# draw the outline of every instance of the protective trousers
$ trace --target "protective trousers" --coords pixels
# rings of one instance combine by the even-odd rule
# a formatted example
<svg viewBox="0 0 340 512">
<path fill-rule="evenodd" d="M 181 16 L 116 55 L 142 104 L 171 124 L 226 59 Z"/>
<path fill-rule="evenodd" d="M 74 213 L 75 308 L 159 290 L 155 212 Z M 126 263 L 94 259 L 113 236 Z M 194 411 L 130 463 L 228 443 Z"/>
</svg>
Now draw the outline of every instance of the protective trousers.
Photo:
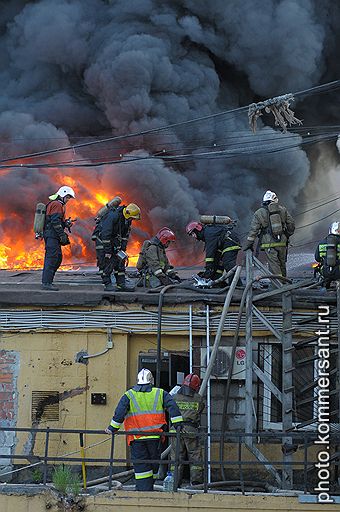
<svg viewBox="0 0 340 512">
<path fill-rule="evenodd" d="M 202 468 L 202 459 L 201 450 L 198 433 L 198 429 L 192 425 L 184 424 L 181 431 L 179 440 L 180 444 L 179 453 L 178 480 L 178 485 L 181 485 L 183 476 L 184 465 L 181 461 L 189 460 L 190 476 L 191 483 L 201 482 L 203 481 L 202 476 L 203 473 Z M 171 460 L 175 462 L 176 450 L 176 438 L 171 438 Z M 174 472 L 175 467 L 172 462 L 171 469 Z"/>
<path fill-rule="evenodd" d="M 330 284 L 334 281 L 340 280 L 340 267 L 338 264 L 336 267 L 332 268 L 326 266 L 322 266 L 321 273 L 324 278 L 324 285 L 326 289 L 330 289 Z"/>
<path fill-rule="evenodd" d="M 225 252 L 219 250 L 217 254 L 220 254 L 220 258 L 213 278 L 216 279 L 220 278 L 222 275 L 224 270 L 227 272 L 236 266 L 238 250 L 225 251 Z M 242 282 L 239 278 L 237 286 L 242 286 Z M 232 282 L 233 274 L 228 281 L 228 285 Z"/>
<path fill-rule="evenodd" d="M 154 480 L 158 477 L 158 473 L 159 463 L 143 462 L 145 460 L 160 459 L 160 439 L 139 439 L 132 442 L 130 446 L 131 450 L 131 458 L 133 462 L 135 476 L 136 490 L 139 491 L 153 491 Z"/>
<path fill-rule="evenodd" d="M 42 284 L 52 284 L 55 274 L 62 262 L 62 254 L 61 245 L 58 239 L 49 237 L 45 238 L 45 254 L 44 265 L 42 275 Z"/>
<path fill-rule="evenodd" d="M 125 266 L 117 256 L 113 254 L 110 258 L 105 258 L 105 254 L 104 250 L 96 250 L 97 259 L 97 263 L 101 276 L 104 285 L 107 285 L 111 283 L 111 275 L 113 271 L 116 279 L 116 285 L 125 285 Z"/>
<path fill-rule="evenodd" d="M 271 248 L 265 249 L 265 253 L 268 260 L 269 269 L 272 274 L 277 275 L 282 275 L 284 278 L 287 274 L 286 268 L 287 248 L 285 247 L 273 247 Z"/>
</svg>

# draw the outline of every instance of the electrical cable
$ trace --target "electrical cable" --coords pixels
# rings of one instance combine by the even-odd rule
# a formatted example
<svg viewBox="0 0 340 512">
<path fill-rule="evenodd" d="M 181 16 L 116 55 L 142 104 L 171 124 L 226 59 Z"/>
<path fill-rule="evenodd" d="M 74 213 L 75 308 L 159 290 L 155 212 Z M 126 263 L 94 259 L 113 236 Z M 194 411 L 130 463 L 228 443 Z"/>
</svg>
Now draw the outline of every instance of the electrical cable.
<svg viewBox="0 0 340 512">
<path fill-rule="evenodd" d="M 338 209 L 325 216 L 310 223 L 306 224 L 302 226 L 296 227 L 296 230 L 305 228 L 316 224 L 328 218 L 336 213 L 340 211 L 340 208 L 338 208 Z"/>
<path fill-rule="evenodd" d="M 239 114 L 247 110 L 250 105 L 238 107 L 224 111 L 184 121 L 142 131 L 129 134 L 111 137 L 97 141 L 86 142 L 69 146 L 65 146 L 60 148 L 21 155 L 14 158 L 0 160 L 0 163 L 4 163 L 10 161 L 20 159 L 35 158 L 40 156 L 53 154 L 65 151 L 73 150 L 80 148 L 112 141 L 120 141 L 129 139 L 135 137 L 139 137 L 164 131 L 198 122 L 214 119 L 236 113 Z M 318 93 L 331 91 L 340 87 L 340 80 L 336 80 L 328 83 L 306 89 L 302 91 L 294 92 L 293 97 L 302 97 Z"/>
</svg>

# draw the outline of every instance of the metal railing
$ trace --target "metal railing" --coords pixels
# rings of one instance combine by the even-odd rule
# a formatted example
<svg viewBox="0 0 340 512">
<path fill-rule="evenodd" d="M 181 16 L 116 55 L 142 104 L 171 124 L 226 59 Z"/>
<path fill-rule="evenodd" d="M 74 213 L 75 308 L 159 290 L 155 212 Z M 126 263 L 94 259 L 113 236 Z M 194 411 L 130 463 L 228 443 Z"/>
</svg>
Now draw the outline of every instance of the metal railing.
<svg viewBox="0 0 340 512">
<path fill-rule="evenodd" d="M 279 471 L 284 472 L 288 467 L 296 471 L 300 471 L 299 485 L 298 489 L 305 493 L 313 491 L 310 475 L 317 461 L 316 450 L 310 455 L 315 441 L 318 437 L 317 432 L 290 432 L 289 436 L 294 440 L 291 446 L 282 445 L 282 441 L 288 433 L 260 432 L 249 434 L 242 432 L 224 432 L 225 449 L 231 446 L 237 447 L 237 457 L 233 460 L 208 460 L 208 442 L 210 437 L 211 444 L 221 442 L 221 432 L 215 432 L 208 434 L 202 430 L 195 436 L 202 447 L 202 458 L 201 463 L 203 475 L 203 481 L 201 485 L 192 486 L 193 489 L 201 489 L 206 493 L 209 488 L 222 487 L 235 487 L 245 493 L 248 486 L 247 473 L 252 482 L 253 487 L 263 487 L 264 492 L 273 492 L 277 489 L 274 484 L 268 485 L 268 475 L 263 471 L 263 479 L 254 483 L 254 475 L 259 475 L 259 468 L 264 468 L 265 462 L 252 458 L 247 458 L 245 454 L 252 455 L 246 448 L 247 440 L 250 436 L 254 444 L 282 446 L 282 459 L 269 461 Z M 114 458 L 115 440 L 117 436 L 140 435 L 140 431 L 131 432 L 120 431 L 110 437 L 102 430 L 91 430 L 44 428 L 20 428 L 0 427 L 0 432 L 27 433 L 31 435 L 44 434 L 44 441 L 42 447 L 43 454 L 39 456 L 31 454 L 5 454 L 0 447 L 0 459 L 8 459 L 13 464 L 26 460 L 33 463 L 12 469 L 0 475 L 0 481 L 2 476 L 12 474 L 38 466 L 42 466 L 42 475 L 43 485 L 47 484 L 49 466 L 58 463 L 81 464 L 83 468 L 83 484 L 86 489 L 86 481 L 85 464 L 108 465 L 108 488 L 111 489 L 114 476 L 114 464 L 129 465 L 133 463 L 132 458 Z M 179 456 L 180 438 L 186 436 L 192 438 L 192 435 L 178 431 L 176 433 L 168 432 L 162 433 L 162 438 L 172 442 L 175 455 L 174 459 L 146 459 L 138 462 L 144 462 L 174 467 L 174 491 L 177 491 L 179 480 L 179 465 L 190 466 L 191 460 L 180 460 Z M 50 455 L 51 436 L 56 435 L 76 435 L 79 440 L 79 449 L 60 455 Z M 340 453 L 337 449 L 340 445 L 340 432 L 329 433 L 330 458 L 334 468 L 339 466 Z M 85 456 L 85 451 L 100 445 L 106 442 L 111 442 L 108 457 Z M 233 479 L 229 481 L 209 481 L 210 469 L 215 471 L 215 475 L 220 473 L 222 468 L 232 471 Z M 83 442 L 84 436 L 102 435 L 106 438 L 85 447 Z M 298 453 L 288 463 L 285 457 L 286 449 Z M 143 436 L 155 434 L 143 432 Z"/>
</svg>

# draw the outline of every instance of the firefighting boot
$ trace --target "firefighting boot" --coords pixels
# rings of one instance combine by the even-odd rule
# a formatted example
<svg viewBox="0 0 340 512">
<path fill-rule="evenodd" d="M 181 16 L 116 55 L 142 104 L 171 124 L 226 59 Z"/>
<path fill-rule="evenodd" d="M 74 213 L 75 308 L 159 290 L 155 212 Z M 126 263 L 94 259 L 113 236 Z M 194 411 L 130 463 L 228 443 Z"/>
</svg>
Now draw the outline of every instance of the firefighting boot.
<svg viewBox="0 0 340 512">
<path fill-rule="evenodd" d="M 125 273 L 124 273 L 118 272 L 120 273 L 115 273 L 116 283 L 116 290 L 118 291 L 127 292 L 131 292 L 135 290 L 135 287 L 130 285 L 127 285 L 125 278 Z"/>
<path fill-rule="evenodd" d="M 106 291 L 115 291 L 115 288 L 113 284 L 111 283 L 107 283 L 109 284 L 105 284 L 104 289 Z"/>
<path fill-rule="evenodd" d="M 59 288 L 53 284 L 51 283 L 42 283 L 41 288 L 42 290 L 53 291 L 59 291 Z"/>
</svg>

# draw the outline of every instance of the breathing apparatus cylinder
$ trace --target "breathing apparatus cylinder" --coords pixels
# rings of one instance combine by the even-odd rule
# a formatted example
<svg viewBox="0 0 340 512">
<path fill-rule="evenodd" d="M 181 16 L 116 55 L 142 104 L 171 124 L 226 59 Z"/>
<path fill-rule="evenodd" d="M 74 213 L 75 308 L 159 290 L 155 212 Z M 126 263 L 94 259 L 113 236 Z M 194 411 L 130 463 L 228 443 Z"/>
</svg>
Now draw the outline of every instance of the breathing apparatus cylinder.
<svg viewBox="0 0 340 512">
<path fill-rule="evenodd" d="M 270 203 L 267 207 L 269 212 L 269 221 L 272 234 L 274 238 L 279 240 L 280 239 L 282 234 L 283 234 L 283 229 L 282 220 L 280 215 L 280 211 L 277 203 L 273 202 L 274 203 Z"/>
<path fill-rule="evenodd" d="M 203 224 L 228 224 L 232 223 L 232 219 L 228 216 L 205 215 L 201 215 L 199 221 Z"/>
<path fill-rule="evenodd" d="M 327 267 L 335 267 L 337 262 L 337 239 L 336 235 L 330 234 L 327 237 L 326 261 L 326 263 Z"/>
<path fill-rule="evenodd" d="M 35 234 L 35 238 L 38 239 L 43 237 L 43 232 L 45 223 L 46 213 L 46 205 L 43 203 L 38 203 L 36 206 L 33 229 Z"/>
<path fill-rule="evenodd" d="M 111 200 L 97 212 L 96 217 L 96 219 L 100 220 L 110 209 L 114 209 L 118 207 L 120 204 L 122 200 L 121 197 L 117 196 L 116 196 Z"/>
</svg>

